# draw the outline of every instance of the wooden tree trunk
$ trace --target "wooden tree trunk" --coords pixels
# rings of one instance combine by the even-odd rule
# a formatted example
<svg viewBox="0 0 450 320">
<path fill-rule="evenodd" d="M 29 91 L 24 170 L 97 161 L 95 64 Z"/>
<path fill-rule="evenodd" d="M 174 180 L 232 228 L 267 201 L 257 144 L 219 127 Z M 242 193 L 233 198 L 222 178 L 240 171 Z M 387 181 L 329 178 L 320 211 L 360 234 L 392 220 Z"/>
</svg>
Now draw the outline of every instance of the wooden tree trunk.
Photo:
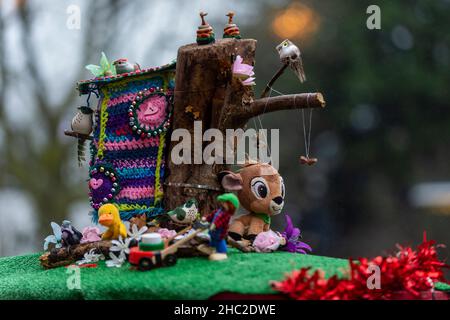
<svg viewBox="0 0 450 320">
<path fill-rule="evenodd" d="M 239 80 L 232 76 L 232 65 L 236 56 L 240 55 L 247 64 L 254 65 L 255 60 L 256 40 L 250 39 L 222 39 L 213 44 L 200 46 L 196 44 L 190 44 L 182 47 L 178 50 L 174 98 L 174 118 L 172 127 L 173 131 L 180 128 L 187 129 L 194 138 L 194 118 L 192 111 L 198 113 L 198 120 L 202 122 L 202 131 L 215 127 L 225 135 L 225 129 L 231 129 L 244 128 L 249 119 L 260 114 L 284 109 L 313 108 L 320 108 L 326 106 L 321 93 L 314 93 L 290 95 L 255 100 L 252 86 L 243 86 Z M 166 160 L 168 173 L 165 183 L 165 210 L 173 209 L 193 197 L 197 199 L 202 214 L 208 213 L 216 207 L 215 198 L 222 191 L 217 180 L 217 173 L 227 168 L 226 164 L 194 164 L 194 153 L 192 151 L 191 164 L 185 164 L 177 165 L 172 162 L 171 151 L 179 142 L 170 142 L 168 155 Z M 191 139 L 191 147 L 194 151 L 194 139 Z M 186 112 L 187 106 L 192 112 Z M 208 143 L 203 143 L 202 150 Z"/>
</svg>

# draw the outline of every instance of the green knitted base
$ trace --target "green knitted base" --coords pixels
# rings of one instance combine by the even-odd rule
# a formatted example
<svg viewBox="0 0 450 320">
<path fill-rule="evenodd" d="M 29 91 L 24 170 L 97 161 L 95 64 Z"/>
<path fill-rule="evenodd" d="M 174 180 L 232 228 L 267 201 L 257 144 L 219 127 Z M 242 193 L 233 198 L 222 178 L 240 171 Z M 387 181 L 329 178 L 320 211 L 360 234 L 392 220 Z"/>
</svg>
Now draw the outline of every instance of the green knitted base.
<svg viewBox="0 0 450 320">
<path fill-rule="evenodd" d="M 69 290 L 66 284 L 69 274 L 68 269 L 63 267 L 49 270 L 45 270 L 40 266 L 38 258 L 39 254 L 2 258 L 0 260 L 0 299 L 206 299 L 220 292 L 231 292 L 247 294 L 266 294 L 275 293 L 269 286 L 269 280 L 281 280 L 287 272 L 306 266 L 324 270 L 327 277 L 335 273 L 340 274 L 342 269 L 348 266 L 348 260 L 309 255 L 293 254 L 284 252 L 268 253 L 255 253 L 243 254 L 231 248 L 228 260 L 212 262 L 205 258 L 180 258 L 174 267 L 161 268 L 146 272 L 130 270 L 128 263 L 121 268 L 107 268 L 104 262 L 100 262 L 98 268 L 80 268 L 81 280 L 81 290 Z"/>
</svg>

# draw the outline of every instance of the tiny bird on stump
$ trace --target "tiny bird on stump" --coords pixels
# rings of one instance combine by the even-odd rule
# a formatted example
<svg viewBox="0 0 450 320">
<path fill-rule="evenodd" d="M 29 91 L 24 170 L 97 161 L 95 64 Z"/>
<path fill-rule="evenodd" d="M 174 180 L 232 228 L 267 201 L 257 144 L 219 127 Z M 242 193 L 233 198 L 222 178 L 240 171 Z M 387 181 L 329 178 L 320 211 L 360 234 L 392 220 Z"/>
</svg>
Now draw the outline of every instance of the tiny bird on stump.
<svg viewBox="0 0 450 320">
<path fill-rule="evenodd" d="M 89 107 L 83 106 L 78 108 L 79 110 L 72 120 L 71 125 L 72 131 L 80 135 L 82 135 L 78 139 L 78 162 L 80 167 L 85 158 L 85 148 L 84 144 L 86 140 L 86 138 L 81 137 L 83 136 L 89 136 L 93 129 L 93 110 Z"/>
<path fill-rule="evenodd" d="M 295 73 L 299 79 L 302 83 L 307 80 L 304 72 L 302 59 L 300 49 L 294 44 L 290 40 L 286 39 L 280 44 L 276 48 L 279 54 L 282 63 L 289 66 Z"/>
</svg>

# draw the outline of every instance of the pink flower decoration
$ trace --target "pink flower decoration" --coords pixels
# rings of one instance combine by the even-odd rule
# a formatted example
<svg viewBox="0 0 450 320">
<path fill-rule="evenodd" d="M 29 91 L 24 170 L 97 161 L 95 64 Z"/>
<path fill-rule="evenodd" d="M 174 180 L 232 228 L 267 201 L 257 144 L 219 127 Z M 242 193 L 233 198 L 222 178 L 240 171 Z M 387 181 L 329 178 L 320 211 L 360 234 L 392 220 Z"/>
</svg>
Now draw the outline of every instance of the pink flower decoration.
<svg viewBox="0 0 450 320">
<path fill-rule="evenodd" d="M 254 70 L 253 72 L 254 67 L 248 64 L 243 63 L 243 59 L 242 57 L 238 55 L 235 60 L 232 70 L 234 76 L 240 78 L 243 85 L 255 85 L 254 79 Z"/>
<path fill-rule="evenodd" d="M 250 77 L 245 80 L 240 82 L 245 86 L 252 86 L 257 84 L 254 82 L 255 78 L 254 77 Z"/>
<path fill-rule="evenodd" d="M 82 238 L 80 242 L 81 243 L 83 243 L 96 242 L 101 240 L 100 234 L 100 230 L 96 227 L 85 227 L 82 232 L 83 237 Z"/>
<path fill-rule="evenodd" d="M 158 230 L 158 233 L 162 236 L 160 237 L 168 239 L 173 237 L 176 236 L 177 232 L 174 230 L 170 230 L 166 228 L 162 228 Z"/>
<path fill-rule="evenodd" d="M 278 234 L 271 230 L 270 230 L 266 232 L 262 232 L 257 235 L 253 243 L 253 247 L 255 248 L 256 252 L 271 252 L 276 251 L 279 247 L 281 243 L 281 235 Z"/>
</svg>

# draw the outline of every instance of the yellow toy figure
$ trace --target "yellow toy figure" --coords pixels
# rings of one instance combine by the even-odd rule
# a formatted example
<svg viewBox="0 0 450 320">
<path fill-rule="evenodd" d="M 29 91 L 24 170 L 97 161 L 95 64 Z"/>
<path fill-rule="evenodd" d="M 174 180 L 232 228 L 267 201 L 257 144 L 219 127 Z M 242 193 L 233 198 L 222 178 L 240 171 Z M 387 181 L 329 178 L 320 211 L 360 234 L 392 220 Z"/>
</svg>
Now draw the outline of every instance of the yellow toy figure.
<svg viewBox="0 0 450 320">
<path fill-rule="evenodd" d="M 127 236 L 126 227 L 121 221 L 118 208 L 112 204 L 104 204 L 98 209 L 99 218 L 98 222 L 102 225 L 108 228 L 108 230 L 102 234 L 102 240 L 109 240 L 118 239 L 120 235 L 124 240 Z"/>
</svg>

